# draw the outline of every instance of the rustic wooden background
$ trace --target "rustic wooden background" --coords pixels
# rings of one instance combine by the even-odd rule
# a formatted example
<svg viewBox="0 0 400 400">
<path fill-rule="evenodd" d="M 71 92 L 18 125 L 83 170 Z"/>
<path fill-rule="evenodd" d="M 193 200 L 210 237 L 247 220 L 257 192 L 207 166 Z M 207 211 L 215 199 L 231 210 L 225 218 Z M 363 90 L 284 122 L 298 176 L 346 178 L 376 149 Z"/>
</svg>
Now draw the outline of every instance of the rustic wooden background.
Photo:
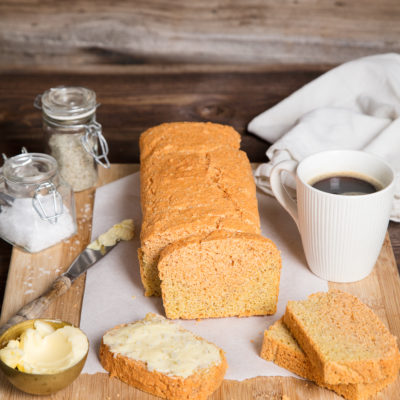
<svg viewBox="0 0 400 400">
<path fill-rule="evenodd" d="M 208 0 L 95 0 L 46 1 L 42 0 L 1 0 L 0 5 L 0 63 L 19 65 L 81 65 L 157 63 L 208 63 L 319 64 L 324 63 L 335 64 L 369 54 L 400 50 L 400 2 L 396 0 Z"/>
<path fill-rule="evenodd" d="M 233 125 L 243 136 L 243 147 L 252 162 L 263 162 L 269 144 L 247 133 L 246 126 L 251 118 L 280 101 L 295 90 L 335 65 L 359 57 L 377 53 L 400 52 L 400 2 L 396 0 L 250 0 L 246 1 L 230 0 L 113 0 L 72 0 L 68 1 L 46 0 L 1 0 L 0 5 L 0 152 L 13 156 L 25 145 L 29 151 L 44 151 L 40 113 L 32 105 L 36 95 L 55 85 L 84 85 L 95 90 L 102 105 L 98 111 L 98 119 L 103 125 L 105 135 L 110 145 L 110 158 L 113 163 L 138 163 L 137 137 L 144 129 L 164 121 L 181 120 L 209 120 Z M 11 250 L 10 246 L 0 240 L 0 301 L 3 294 Z M 389 231 L 397 262 L 400 258 L 400 228 L 391 223 Z"/>
</svg>

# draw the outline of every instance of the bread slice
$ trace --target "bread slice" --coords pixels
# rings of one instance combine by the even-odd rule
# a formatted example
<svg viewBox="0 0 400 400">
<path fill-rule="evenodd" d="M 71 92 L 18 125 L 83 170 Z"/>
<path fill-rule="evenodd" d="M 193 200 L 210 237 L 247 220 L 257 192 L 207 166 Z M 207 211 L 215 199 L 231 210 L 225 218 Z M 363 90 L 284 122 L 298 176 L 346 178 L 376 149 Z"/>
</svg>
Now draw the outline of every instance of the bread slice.
<svg viewBox="0 0 400 400">
<path fill-rule="evenodd" d="M 104 368 L 109 372 L 111 377 L 117 377 L 122 381 L 144 391 L 163 398 L 173 400 L 204 400 L 221 385 L 227 367 L 227 363 L 223 351 L 214 345 L 156 314 L 147 314 L 145 319 L 129 324 L 117 326 L 106 333 L 103 337 L 100 349 L 100 361 Z"/>
<path fill-rule="evenodd" d="M 191 319 L 219 317 L 264 315 L 275 313 L 278 299 L 281 264 L 280 254 L 272 241 L 256 234 L 236 232 L 229 232 L 221 230 L 213 232 L 207 236 L 194 236 L 188 239 L 179 241 L 167 247 L 161 254 L 158 265 L 164 309 L 168 318 L 174 319 L 178 318 Z"/>
<path fill-rule="evenodd" d="M 309 296 L 305 301 L 289 301 L 284 316 L 284 322 L 303 350 L 307 355 L 314 368 L 320 374 L 319 381 L 329 384 L 368 383 L 386 379 L 398 373 L 400 357 L 396 339 L 374 313 L 355 296 L 336 290 L 326 292 L 320 292 Z"/>
<path fill-rule="evenodd" d="M 272 361 L 276 364 L 306 379 L 314 381 L 318 385 L 334 391 L 348 400 L 364 400 L 379 392 L 396 379 L 397 373 L 384 379 L 373 383 L 365 384 L 361 383 L 357 384 L 345 384 L 331 385 L 323 383 L 319 379 L 319 374 L 315 372 L 308 358 L 289 331 L 281 318 L 268 328 L 264 333 L 264 337 L 260 356 L 265 360 Z"/>
</svg>

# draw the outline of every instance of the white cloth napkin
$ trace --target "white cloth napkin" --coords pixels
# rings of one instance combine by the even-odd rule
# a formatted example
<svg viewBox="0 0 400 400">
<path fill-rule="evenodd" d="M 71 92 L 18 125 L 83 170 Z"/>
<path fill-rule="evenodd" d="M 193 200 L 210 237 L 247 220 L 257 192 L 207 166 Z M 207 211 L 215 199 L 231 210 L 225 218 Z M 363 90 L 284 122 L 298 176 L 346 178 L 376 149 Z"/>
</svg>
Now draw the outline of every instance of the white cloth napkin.
<svg viewBox="0 0 400 400">
<path fill-rule="evenodd" d="M 383 158 L 392 166 L 396 173 L 396 187 L 391 216 L 391 220 L 400 222 L 400 54 L 384 54 L 357 59 L 334 68 L 298 90 L 275 106 L 256 117 L 248 124 L 248 131 L 274 144 L 266 152 L 270 161 L 259 166 L 255 173 L 256 185 L 266 193 L 272 194 L 269 182 L 269 177 L 272 167 L 281 161 L 287 159 L 301 160 L 311 154 L 321 151 L 333 149 L 350 149 L 367 151 Z"/>
</svg>

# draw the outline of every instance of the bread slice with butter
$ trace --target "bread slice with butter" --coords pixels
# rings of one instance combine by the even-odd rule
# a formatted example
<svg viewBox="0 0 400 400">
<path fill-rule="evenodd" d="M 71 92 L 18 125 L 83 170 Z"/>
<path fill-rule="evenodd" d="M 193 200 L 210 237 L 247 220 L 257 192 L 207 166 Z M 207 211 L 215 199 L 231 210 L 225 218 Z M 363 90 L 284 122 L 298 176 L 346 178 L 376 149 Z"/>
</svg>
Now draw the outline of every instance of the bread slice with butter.
<svg viewBox="0 0 400 400">
<path fill-rule="evenodd" d="M 330 385 L 325 383 L 320 380 L 318 374 L 314 369 L 308 358 L 290 332 L 281 318 L 273 324 L 264 333 L 264 337 L 260 357 L 266 360 L 272 361 L 276 364 L 306 379 L 314 381 L 317 385 L 332 390 L 343 397 L 348 400 L 365 400 L 382 390 L 396 379 L 397 373 L 386 378 L 372 383 L 344 384 Z"/>
<path fill-rule="evenodd" d="M 149 313 L 143 320 L 118 326 L 107 332 L 103 337 L 100 349 L 100 361 L 104 368 L 109 372 L 111 377 L 117 377 L 122 381 L 144 391 L 165 399 L 176 400 L 190 399 L 197 400 L 204 400 L 216 390 L 221 384 L 227 368 L 227 364 L 223 350 L 162 317 L 156 314 Z"/>
</svg>

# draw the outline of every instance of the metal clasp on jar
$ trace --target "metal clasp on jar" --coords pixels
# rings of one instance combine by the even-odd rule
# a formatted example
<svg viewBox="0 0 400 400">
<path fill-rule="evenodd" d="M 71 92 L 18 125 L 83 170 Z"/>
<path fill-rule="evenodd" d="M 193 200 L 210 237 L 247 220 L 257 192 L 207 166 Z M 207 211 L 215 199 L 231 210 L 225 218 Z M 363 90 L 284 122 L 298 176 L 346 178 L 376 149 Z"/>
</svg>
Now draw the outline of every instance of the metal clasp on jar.
<svg viewBox="0 0 400 400">
<path fill-rule="evenodd" d="M 110 163 L 107 156 L 109 151 L 108 145 L 106 140 L 102 134 L 102 128 L 101 124 L 96 121 L 94 121 L 84 127 L 86 127 L 86 133 L 81 137 L 81 141 L 84 148 L 95 160 L 99 164 L 105 168 L 110 168 Z"/>
<path fill-rule="evenodd" d="M 56 224 L 59 216 L 60 216 L 64 213 L 62 197 L 52 182 L 44 182 L 37 187 L 35 191 L 34 195 L 32 199 L 32 204 L 36 212 L 37 212 L 41 219 L 46 220 L 52 224 Z M 42 194 L 43 191 L 46 194 Z"/>
</svg>

